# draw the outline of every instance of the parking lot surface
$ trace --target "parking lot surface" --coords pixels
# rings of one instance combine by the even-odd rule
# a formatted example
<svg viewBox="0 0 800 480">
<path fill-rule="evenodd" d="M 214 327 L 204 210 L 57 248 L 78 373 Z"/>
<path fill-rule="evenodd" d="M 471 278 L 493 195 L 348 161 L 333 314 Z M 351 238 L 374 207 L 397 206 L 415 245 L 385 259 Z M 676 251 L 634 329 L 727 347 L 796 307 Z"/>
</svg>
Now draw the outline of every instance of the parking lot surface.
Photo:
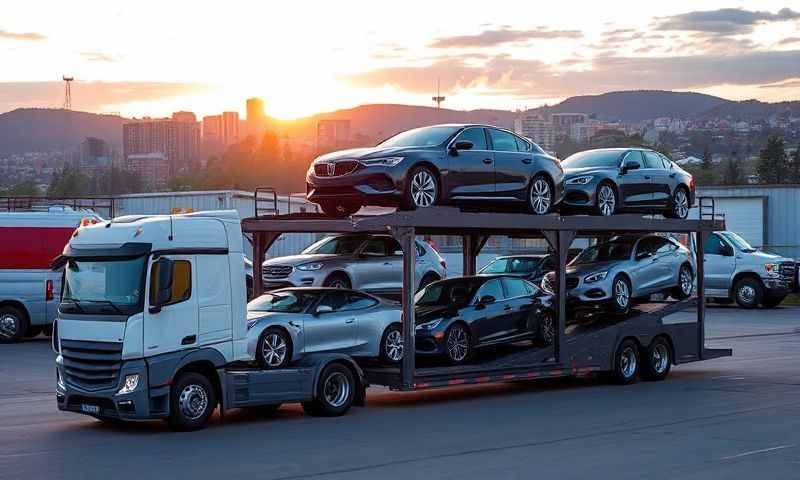
<svg viewBox="0 0 800 480">
<path fill-rule="evenodd" d="M 734 347 L 733 357 L 675 367 L 666 382 L 642 382 L 626 387 L 610 385 L 601 378 L 476 386 L 409 393 L 391 392 L 382 388 L 369 389 L 366 408 L 355 408 L 343 418 L 306 417 L 298 405 L 287 405 L 271 416 L 235 410 L 222 419 L 215 417 L 207 430 L 175 434 L 158 422 L 111 427 L 89 417 L 60 412 L 55 405 L 53 355 L 45 338 L 0 348 L 0 478 L 106 478 L 279 479 L 302 478 L 339 479 L 366 478 L 612 478 L 616 479 L 707 478 L 800 478 L 800 307 L 748 311 L 730 307 L 711 307 L 706 314 L 708 345 Z"/>
</svg>

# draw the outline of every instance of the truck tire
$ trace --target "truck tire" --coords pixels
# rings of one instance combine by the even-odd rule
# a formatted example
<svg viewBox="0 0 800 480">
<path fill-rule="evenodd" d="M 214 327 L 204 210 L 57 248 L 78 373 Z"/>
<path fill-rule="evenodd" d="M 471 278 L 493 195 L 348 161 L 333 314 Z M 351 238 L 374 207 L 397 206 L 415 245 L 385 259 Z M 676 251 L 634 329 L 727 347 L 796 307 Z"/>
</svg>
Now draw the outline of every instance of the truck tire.
<svg viewBox="0 0 800 480">
<path fill-rule="evenodd" d="M 0 343 L 17 343 L 23 339 L 29 327 L 29 322 L 26 314 L 18 308 L 11 306 L 4 306 L 0 308 Z"/>
<path fill-rule="evenodd" d="M 324 368 L 317 381 L 314 401 L 302 403 L 304 411 L 310 415 L 317 416 L 339 416 L 345 414 L 353 404 L 358 387 L 357 383 L 351 370 L 340 363 L 332 363 Z"/>
<path fill-rule="evenodd" d="M 656 337 L 647 348 L 646 355 L 642 362 L 642 377 L 651 381 L 660 381 L 665 379 L 669 374 L 673 360 L 672 357 L 672 351 L 667 341 L 662 337 Z"/>
<path fill-rule="evenodd" d="M 746 277 L 737 281 L 734 286 L 733 293 L 736 302 L 741 308 L 748 309 L 756 308 L 762 301 L 763 297 L 763 288 L 760 281 L 750 277 Z"/>
<path fill-rule="evenodd" d="M 170 412 L 167 421 L 171 429 L 178 431 L 191 431 L 203 428 L 212 414 L 217 404 L 216 394 L 210 380 L 202 374 L 193 372 L 187 372 L 179 375 L 172 384 L 170 391 Z"/>
<path fill-rule="evenodd" d="M 630 384 L 636 382 L 639 369 L 639 348 L 635 341 L 627 339 L 619 345 L 614 357 L 614 363 L 613 378 L 616 383 L 622 385 Z"/>
</svg>

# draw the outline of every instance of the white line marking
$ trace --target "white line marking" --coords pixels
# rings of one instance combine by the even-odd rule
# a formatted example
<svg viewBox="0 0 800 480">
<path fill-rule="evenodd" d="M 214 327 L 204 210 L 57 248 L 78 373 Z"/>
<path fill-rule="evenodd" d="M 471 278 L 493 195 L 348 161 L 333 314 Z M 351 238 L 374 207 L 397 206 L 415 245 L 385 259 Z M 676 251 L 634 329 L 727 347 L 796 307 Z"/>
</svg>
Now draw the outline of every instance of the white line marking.
<svg viewBox="0 0 800 480">
<path fill-rule="evenodd" d="M 763 449 L 746 452 L 741 453 L 733 456 L 723 457 L 722 460 L 726 460 L 738 458 L 753 455 L 775 451 L 794 447 L 796 445 L 792 444 L 790 445 L 782 445 L 774 447 Z"/>
</svg>

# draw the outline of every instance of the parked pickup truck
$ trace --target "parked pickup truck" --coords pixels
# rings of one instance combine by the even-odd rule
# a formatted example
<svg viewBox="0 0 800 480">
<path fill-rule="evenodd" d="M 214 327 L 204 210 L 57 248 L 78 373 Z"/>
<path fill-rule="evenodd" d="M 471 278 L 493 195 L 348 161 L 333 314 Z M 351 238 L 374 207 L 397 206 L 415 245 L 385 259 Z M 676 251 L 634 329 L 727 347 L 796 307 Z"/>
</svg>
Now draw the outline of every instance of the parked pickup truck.
<svg viewBox="0 0 800 480">
<path fill-rule="evenodd" d="M 796 265 L 793 260 L 757 250 L 741 237 L 732 231 L 721 231 L 710 234 L 704 245 L 705 261 L 705 295 L 716 301 L 734 301 L 743 308 L 754 308 L 760 305 L 767 308 L 776 307 L 795 288 L 796 276 Z"/>
</svg>

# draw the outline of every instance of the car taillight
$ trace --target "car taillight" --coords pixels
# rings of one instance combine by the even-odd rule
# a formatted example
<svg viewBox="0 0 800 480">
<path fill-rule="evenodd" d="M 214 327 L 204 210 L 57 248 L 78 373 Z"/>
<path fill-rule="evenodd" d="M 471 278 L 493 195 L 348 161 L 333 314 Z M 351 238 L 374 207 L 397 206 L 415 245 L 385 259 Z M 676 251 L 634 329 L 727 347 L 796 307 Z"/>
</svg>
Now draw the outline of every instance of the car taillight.
<svg viewBox="0 0 800 480">
<path fill-rule="evenodd" d="M 47 280 L 46 283 L 45 293 L 46 295 L 46 300 L 49 301 L 54 299 L 54 287 L 53 280 Z"/>
</svg>

